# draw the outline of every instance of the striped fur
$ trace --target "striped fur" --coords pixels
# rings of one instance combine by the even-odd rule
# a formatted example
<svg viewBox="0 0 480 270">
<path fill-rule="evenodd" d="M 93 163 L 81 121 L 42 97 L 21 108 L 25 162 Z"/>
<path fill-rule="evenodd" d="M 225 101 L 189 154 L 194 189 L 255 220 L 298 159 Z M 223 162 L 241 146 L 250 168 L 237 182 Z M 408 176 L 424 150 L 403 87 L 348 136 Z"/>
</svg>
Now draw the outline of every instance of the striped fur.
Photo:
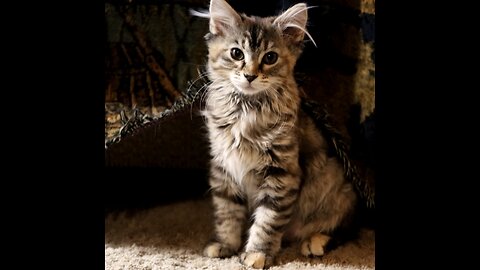
<svg viewBox="0 0 480 270">
<path fill-rule="evenodd" d="M 277 17 L 261 18 L 238 14 L 223 0 L 212 0 L 210 7 L 210 32 L 206 37 L 209 51 L 207 69 L 207 74 L 211 82 L 207 88 L 205 108 L 203 112 L 207 124 L 212 156 L 211 162 L 210 183 L 215 211 L 215 237 L 203 251 L 207 257 L 229 257 L 243 249 L 240 259 L 245 265 L 260 268 L 269 267 L 281 246 L 282 239 L 296 239 L 303 242 L 301 252 L 305 255 L 322 255 L 330 234 L 345 223 L 352 214 L 357 198 L 350 183 L 345 182 L 343 169 L 336 159 L 327 155 L 327 144 L 313 122 L 300 108 L 299 91 L 293 77 L 293 71 L 296 61 L 302 50 L 307 14 L 306 4 L 297 4 Z M 279 55 L 275 62 L 271 63 L 275 55 Z M 265 59 L 270 51 L 270 61 Z"/>
</svg>

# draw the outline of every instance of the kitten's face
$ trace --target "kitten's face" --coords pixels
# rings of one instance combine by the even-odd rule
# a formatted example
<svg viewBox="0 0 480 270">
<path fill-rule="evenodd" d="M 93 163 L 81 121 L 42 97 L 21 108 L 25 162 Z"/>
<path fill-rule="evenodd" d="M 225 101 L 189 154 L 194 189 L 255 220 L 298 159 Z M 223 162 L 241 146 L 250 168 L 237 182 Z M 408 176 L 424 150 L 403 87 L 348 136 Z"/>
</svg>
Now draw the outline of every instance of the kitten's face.
<svg viewBox="0 0 480 270">
<path fill-rule="evenodd" d="M 270 88 L 274 88 L 282 83 L 291 72 L 296 59 L 289 51 L 278 30 L 271 25 L 271 20 L 260 20 L 254 21 L 249 18 L 245 18 L 242 25 L 239 26 L 236 31 L 227 36 L 220 36 L 209 42 L 209 63 L 211 76 L 213 80 L 225 80 L 229 82 L 239 91 L 245 94 L 255 94 Z"/>
<path fill-rule="evenodd" d="M 302 15 L 302 19 L 306 23 L 306 7 L 302 6 L 305 10 L 290 10 L 290 14 L 295 12 L 296 17 L 283 18 L 283 14 L 277 17 L 262 18 L 256 17 L 250 17 L 236 13 L 224 0 L 212 0 L 210 8 L 211 17 L 210 22 L 210 33 L 206 36 L 209 51 L 208 72 L 211 80 L 234 86 L 235 90 L 247 95 L 253 95 L 265 91 L 273 91 L 279 86 L 284 85 L 288 78 L 292 76 L 294 66 L 302 48 L 303 33 L 297 29 L 287 28 L 286 24 L 290 25 L 296 23 L 287 19 L 293 20 Z"/>
</svg>

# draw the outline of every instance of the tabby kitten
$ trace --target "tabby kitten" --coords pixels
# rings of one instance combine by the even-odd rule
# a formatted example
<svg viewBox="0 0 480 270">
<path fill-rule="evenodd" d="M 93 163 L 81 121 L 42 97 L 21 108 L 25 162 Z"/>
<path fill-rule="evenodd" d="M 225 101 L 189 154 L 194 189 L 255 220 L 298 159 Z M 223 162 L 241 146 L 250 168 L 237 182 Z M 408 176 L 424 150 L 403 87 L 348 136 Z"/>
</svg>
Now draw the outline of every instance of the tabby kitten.
<svg viewBox="0 0 480 270">
<path fill-rule="evenodd" d="M 296 4 L 277 17 L 262 18 L 238 13 L 224 0 L 211 0 L 209 16 L 209 32 L 206 36 L 208 51 L 207 73 L 210 80 L 207 90 L 203 114 L 206 119 L 212 156 L 209 181 L 213 198 L 215 221 L 215 238 L 205 247 L 204 254 L 209 257 L 226 257 L 234 255 L 243 247 L 240 260 L 243 264 L 257 268 L 269 267 L 281 247 L 282 240 L 302 240 L 301 253 L 306 256 L 320 256 L 324 254 L 326 245 L 335 230 L 346 225 L 355 208 L 356 195 L 351 184 L 345 180 L 342 167 L 335 157 L 329 156 L 327 143 L 312 121 L 300 108 L 300 94 L 293 76 L 294 65 L 302 50 L 304 35 L 310 36 L 305 29 L 307 20 L 307 4 Z M 246 243 L 243 246 L 243 232 L 247 230 Z"/>
</svg>

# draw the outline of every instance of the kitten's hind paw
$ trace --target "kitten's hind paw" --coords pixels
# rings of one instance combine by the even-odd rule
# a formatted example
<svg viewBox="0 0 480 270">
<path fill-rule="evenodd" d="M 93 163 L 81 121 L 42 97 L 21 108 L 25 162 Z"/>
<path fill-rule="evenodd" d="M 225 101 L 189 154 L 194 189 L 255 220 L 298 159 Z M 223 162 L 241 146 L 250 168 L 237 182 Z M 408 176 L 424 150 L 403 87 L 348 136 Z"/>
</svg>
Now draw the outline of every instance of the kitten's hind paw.
<svg viewBox="0 0 480 270">
<path fill-rule="evenodd" d="M 313 256 L 320 256 L 324 255 L 325 251 L 325 248 L 330 239 L 330 237 L 326 235 L 318 233 L 314 233 L 308 240 L 303 241 L 301 248 L 301 252 L 303 255 L 308 257 Z"/>
<path fill-rule="evenodd" d="M 273 263 L 273 257 L 271 256 L 267 256 L 265 253 L 257 251 L 259 252 L 245 252 L 240 255 L 240 259 L 241 263 L 247 266 L 252 267 L 258 269 L 264 269 L 270 267 Z"/>
<path fill-rule="evenodd" d="M 213 242 L 208 244 L 205 248 L 203 252 L 204 256 L 215 258 L 220 257 L 220 258 L 229 257 L 235 254 L 235 251 L 231 248 L 227 247 L 227 246 L 217 242 Z"/>
</svg>

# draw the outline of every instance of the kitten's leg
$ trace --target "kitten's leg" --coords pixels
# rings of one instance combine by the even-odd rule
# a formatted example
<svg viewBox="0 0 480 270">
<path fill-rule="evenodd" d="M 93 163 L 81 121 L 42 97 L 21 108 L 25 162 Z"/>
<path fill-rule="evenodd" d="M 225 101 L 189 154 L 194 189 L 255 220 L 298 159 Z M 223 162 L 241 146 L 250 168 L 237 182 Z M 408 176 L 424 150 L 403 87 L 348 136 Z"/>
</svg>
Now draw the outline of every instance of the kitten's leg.
<svg viewBox="0 0 480 270">
<path fill-rule="evenodd" d="M 298 175 L 290 173 L 283 169 L 276 167 L 270 167 L 266 170 L 267 176 L 259 188 L 259 193 L 257 197 L 257 203 L 254 215 L 254 222 L 249 231 L 249 236 L 245 251 L 240 257 L 242 264 L 256 268 L 266 268 L 273 264 L 274 257 L 279 250 L 281 245 L 281 240 L 285 227 L 290 221 L 294 204 L 298 196 L 300 179 Z"/>
<path fill-rule="evenodd" d="M 324 255 L 326 246 L 330 240 L 330 236 L 320 233 L 314 233 L 311 237 L 303 241 L 301 248 L 301 253 L 305 256 L 320 256 Z"/>
<path fill-rule="evenodd" d="M 234 255 L 239 249 L 242 243 L 241 236 L 243 231 L 243 227 L 246 220 L 247 210 L 244 199 L 239 196 L 240 193 L 238 188 L 231 178 L 218 166 L 212 165 L 211 171 L 210 182 L 213 200 L 215 223 L 215 231 L 214 240 L 207 245 L 204 250 L 204 255 L 210 257 L 228 257 Z"/>
</svg>

